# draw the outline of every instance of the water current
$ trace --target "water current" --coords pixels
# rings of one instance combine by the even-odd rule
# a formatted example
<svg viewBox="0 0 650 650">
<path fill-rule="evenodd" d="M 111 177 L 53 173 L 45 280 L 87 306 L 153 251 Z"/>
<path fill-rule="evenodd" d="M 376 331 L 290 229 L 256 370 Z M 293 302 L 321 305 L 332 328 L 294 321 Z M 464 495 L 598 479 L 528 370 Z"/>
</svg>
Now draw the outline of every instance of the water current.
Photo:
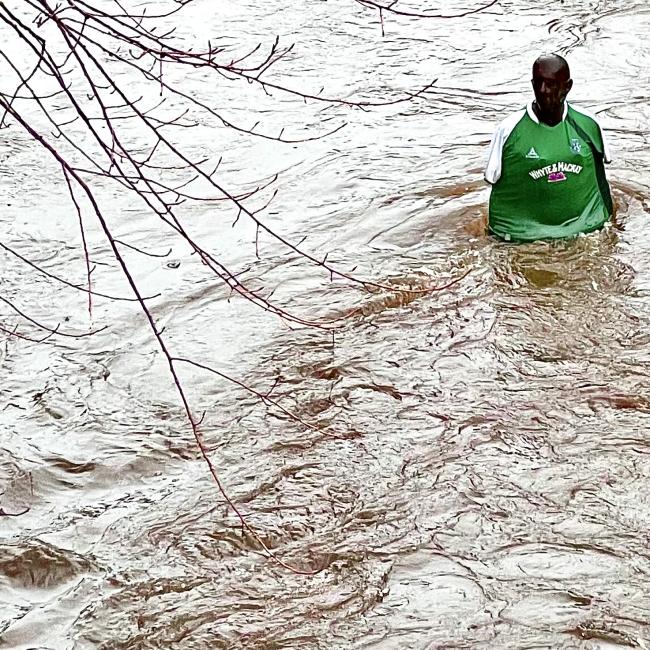
<svg viewBox="0 0 650 650">
<path fill-rule="evenodd" d="M 249 282 L 273 289 L 280 305 L 309 318 L 349 315 L 335 334 L 316 328 L 290 326 L 224 289 L 185 245 L 154 223 L 132 196 L 98 182 L 113 228 L 122 240 L 168 257 L 153 258 L 126 251 L 145 292 L 176 350 L 273 397 L 314 428 L 306 427 L 222 377 L 186 368 L 182 376 L 224 487 L 269 548 L 290 565 L 315 574 L 298 576 L 269 559 L 225 503 L 201 458 L 162 357 L 137 304 L 96 299 L 91 322 L 98 335 L 46 345 L 2 336 L 0 418 L 0 506 L 9 516 L 0 517 L 0 647 L 15 649 L 272 649 L 613 648 L 650 646 L 650 387 L 650 270 L 648 109 L 650 7 L 635 0 L 503 0 L 483 13 L 448 20 L 384 16 L 384 36 L 377 13 L 350 0 L 196 1 L 168 21 L 187 42 L 214 39 L 237 51 L 279 38 L 295 50 L 270 73 L 279 81 L 333 97 L 382 99 L 437 81 L 432 91 L 411 102 L 366 111 L 276 96 L 214 76 L 188 75 L 180 83 L 235 122 L 304 137 L 347 124 L 332 136 L 299 144 L 283 144 L 235 133 L 208 120 L 183 132 L 181 145 L 196 158 L 223 159 L 223 182 L 243 186 L 279 172 L 276 198 L 262 215 L 278 232 L 339 268 L 396 289 L 370 290 L 327 274 L 262 233 L 256 258 L 254 229 L 243 219 L 232 229 L 232 216 L 219 204 L 194 204 L 183 214 L 189 229 Z M 512 246 L 484 234 L 487 193 L 481 170 L 495 123 L 530 99 L 530 65 L 545 50 L 567 56 L 575 83 L 570 100 L 600 115 L 615 156 L 608 171 L 617 208 L 616 223 L 598 233 L 568 241 Z M 0 132 L 1 241 L 53 273 L 84 283 L 77 218 L 56 166 L 16 124 Z M 3 294 L 40 321 L 88 331 L 85 295 L 50 281 L 4 250 L 0 284 Z M 127 286 L 100 235 L 88 228 L 98 290 L 128 296 Z M 445 0 L 439 11 L 456 14 L 479 3 Z M 21 320 L 3 305 L 3 328 Z M 403 291 L 449 285 L 443 290 L 420 294 Z"/>
</svg>

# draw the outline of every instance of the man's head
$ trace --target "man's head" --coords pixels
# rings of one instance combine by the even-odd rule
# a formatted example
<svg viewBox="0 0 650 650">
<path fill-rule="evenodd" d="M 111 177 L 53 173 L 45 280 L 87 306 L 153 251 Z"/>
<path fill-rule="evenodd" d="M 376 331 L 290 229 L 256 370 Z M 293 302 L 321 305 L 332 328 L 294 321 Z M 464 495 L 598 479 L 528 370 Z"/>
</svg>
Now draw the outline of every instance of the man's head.
<svg viewBox="0 0 650 650">
<path fill-rule="evenodd" d="M 564 58 L 556 54 L 541 55 L 534 63 L 532 83 L 537 104 L 543 115 L 556 115 L 562 110 L 565 99 L 572 87 L 573 83 L 570 77 L 569 65 Z"/>
</svg>

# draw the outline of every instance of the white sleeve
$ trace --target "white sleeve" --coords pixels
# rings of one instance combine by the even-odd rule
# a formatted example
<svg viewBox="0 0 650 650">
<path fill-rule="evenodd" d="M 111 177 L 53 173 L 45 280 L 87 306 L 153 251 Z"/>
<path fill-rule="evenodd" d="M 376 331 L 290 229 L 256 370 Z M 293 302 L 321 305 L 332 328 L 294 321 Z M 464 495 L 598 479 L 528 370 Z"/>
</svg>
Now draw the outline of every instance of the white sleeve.
<svg viewBox="0 0 650 650">
<path fill-rule="evenodd" d="M 500 125 L 495 132 L 492 138 L 489 149 L 487 162 L 484 177 L 488 183 L 493 184 L 497 182 L 501 176 L 503 147 L 505 143 L 504 132 Z"/>
<path fill-rule="evenodd" d="M 502 122 L 497 128 L 492 138 L 488 154 L 488 158 L 484 176 L 485 180 L 490 184 L 494 184 L 500 179 L 502 170 L 502 159 L 504 146 L 511 133 L 526 113 L 526 108 L 512 115 Z"/>
</svg>

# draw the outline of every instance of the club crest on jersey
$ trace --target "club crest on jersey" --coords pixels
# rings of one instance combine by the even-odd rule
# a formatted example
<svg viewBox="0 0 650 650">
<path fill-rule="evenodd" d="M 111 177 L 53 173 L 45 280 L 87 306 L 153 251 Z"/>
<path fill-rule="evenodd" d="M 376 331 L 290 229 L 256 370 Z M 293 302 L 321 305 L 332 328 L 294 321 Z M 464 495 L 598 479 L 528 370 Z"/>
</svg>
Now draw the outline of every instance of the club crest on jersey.
<svg viewBox="0 0 650 650">
<path fill-rule="evenodd" d="M 557 162 L 539 169 L 535 170 L 529 172 L 530 177 L 536 180 L 546 178 L 548 183 L 557 183 L 567 180 L 567 174 L 580 174 L 583 168 L 582 166 L 575 164 L 563 162 Z"/>
<path fill-rule="evenodd" d="M 571 150 L 575 153 L 581 153 L 581 143 L 579 139 L 571 139 L 570 142 Z"/>
<path fill-rule="evenodd" d="M 536 151 L 534 147 L 531 147 L 529 151 L 526 155 L 526 158 L 531 159 L 539 159 L 540 157 Z"/>
</svg>

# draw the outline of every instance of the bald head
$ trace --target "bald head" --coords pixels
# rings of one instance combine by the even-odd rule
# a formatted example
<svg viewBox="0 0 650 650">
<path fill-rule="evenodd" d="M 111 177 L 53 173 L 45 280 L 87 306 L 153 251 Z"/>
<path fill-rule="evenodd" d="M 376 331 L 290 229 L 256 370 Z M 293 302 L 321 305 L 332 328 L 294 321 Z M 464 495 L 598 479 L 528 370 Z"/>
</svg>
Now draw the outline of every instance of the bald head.
<svg viewBox="0 0 650 650">
<path fill-rule="evenodd" d="M 537 58 L 533 65 L 533 79 L 535 76 L 536 72 L 544 71 L 545 73 L 563 77 L 568 80 L 570 77 L 570 70 L 568 62 L 561 56 L 557 54 L 544 54 Z"/>
<path fill-rule="evenodd" d="M 532 83 L 535 95 L 534 109 L 540 121 L 551 126 L 558 124 L 563 118 L 565 100 L 573 84 L 568 63 L 564 58 L 556 54 L 546 54 L 541 56 L 534 62 Z"/>
</svg>

